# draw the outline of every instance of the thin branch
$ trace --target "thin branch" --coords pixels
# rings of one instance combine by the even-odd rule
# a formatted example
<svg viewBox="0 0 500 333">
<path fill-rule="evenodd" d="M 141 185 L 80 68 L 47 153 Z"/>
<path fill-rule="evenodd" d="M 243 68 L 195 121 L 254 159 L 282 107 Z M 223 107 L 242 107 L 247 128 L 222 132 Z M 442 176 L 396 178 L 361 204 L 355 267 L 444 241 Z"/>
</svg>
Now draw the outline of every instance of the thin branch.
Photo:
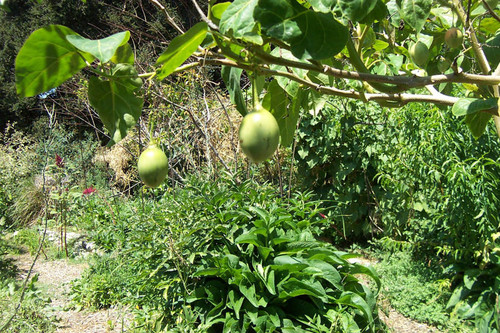
<svg viewBox="0 0 500 333">
<path fill-rule="evenodd" d="M 176 30 L 181 34 L 185 33 L 184 32 L 183 29 L 178 26 L 174 20 L 170 15 L 168 11 L 165 6 L 164 6 L 157 0 L 150 0 L 153 4 L 161 10 L 167 18 L 167 22 Z"/>
<path fill-rule="evenodd" d="M 199 14 L 203 21 L 205 21 L 212 30 L 219 30 L 219 27 L 206 16 L 196 0 L 192 0 L 192 2 L 194 5 Z"/>
<path fill-rule="evenodd" d="M 367 94 L 352 90 L 343 90 L 333 87 L 323 86 L 302 78 L 290 72 L 274 70 L 264 67 L 255 67 L 248 65 L 242 65 L 228 59 L 208 59 L 204 62 L 209 65 L 222 65 L 236 67 L 251 71 L 255 70 L 264 75 L 272 77 L 273 76 L 280 76 L 285 77 L 302 84 L 324 94 L 367 101 L 388 102 L 395 102 L 398 107 L 413 102 L 426 102 L 451 106 L 458 100 L 458 98 L 445 95 L 434 96 L 432 95 L 424 95 L 405 93 L 379 93 Z M 190 63 L 190 67 L 201 66 L 200 62 Z"/>
<path fill-rule="evenodd" d="M 187 111 L 193 122 L 203 136 L 208 140 L 208 136 L 203 130 L 200 125 L 200 122 L 196 117 L 191 111 L 190 109 L 169 100 L 165 97 L 161 95 L 154 92 L 153 93 L 153 94 L 168 103 L 183 110 Z M 222 158 L 218 152 L 210 141 L 208 141 L 208 143 L 210 147 L 219 161 L 220 161 L 226 170 L 230 175 L 234 175 L 233 174 L 231 170 Z"/>
<path fill-rule="evenodd" d="M 459 17 L 462 23 L 467 30 L 470 37 L 471 45 L 483 73 L 484 74 L 490 74 L 491 68 L 477 38 L 475 30 L 472 24 L 468 21 L 466 13 L 462 5 L 460 0 L 453 0 L 453 8 Z"/>
<path fill-rule="evenodd" d="M 461 20 L 463 24 L 468 30 L 470 37 L 472 48 L 477 59 L 483 74 L 488 74 L 491 72 L 491 68 L 489 64 L 485 54 L 477 38 L 475 30 L 473 26 L 465 15 L 465 12 L 460 1 L 458 0 L 453 0 L 454 8 L 457 14 Z M 500 137 L 500 119 L 497 115 L 493 115 L 498 136 Z M 498 87 L 495 92 L 495 86 L 493 91 L 497 98 L 498 96 Z M 496 77 L 500 79 L 500 75 L 496 75 L 493 73 L 492 77 Z"/>
</svg>

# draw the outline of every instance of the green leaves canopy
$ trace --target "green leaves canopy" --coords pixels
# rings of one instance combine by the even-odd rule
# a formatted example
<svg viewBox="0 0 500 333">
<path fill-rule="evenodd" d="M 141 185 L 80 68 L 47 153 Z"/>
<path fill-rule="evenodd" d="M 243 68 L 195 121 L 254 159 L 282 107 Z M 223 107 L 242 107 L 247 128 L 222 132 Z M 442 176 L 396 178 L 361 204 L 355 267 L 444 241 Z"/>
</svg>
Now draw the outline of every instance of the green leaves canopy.
<svg viewBox="0 0 500 333">
<path fill-rule="evenodd" d="M 301 5 L 295 0 L 236 0 L 229 5 L 222 15 L 220 23 L 220 29 L 222 33 L 231 35 L 232 37 L 256 44 L 261 45 L 263 41 L 262 37 L 268 37 L 278 39 L 290 45 L 292 53 L 299 59 L 311 59 L 320 60 L 333 56 L 341 51 L 346 43 L 348 35 L 347 28 L 336 20 L 331 11 L 325 10 L 331 7 L 328 1 L 315 2 L 317 6 L 322 12 L 310 10 Z M 261 30 L 260 32 L 258 23 L 260 23 Z"/>
</svg>

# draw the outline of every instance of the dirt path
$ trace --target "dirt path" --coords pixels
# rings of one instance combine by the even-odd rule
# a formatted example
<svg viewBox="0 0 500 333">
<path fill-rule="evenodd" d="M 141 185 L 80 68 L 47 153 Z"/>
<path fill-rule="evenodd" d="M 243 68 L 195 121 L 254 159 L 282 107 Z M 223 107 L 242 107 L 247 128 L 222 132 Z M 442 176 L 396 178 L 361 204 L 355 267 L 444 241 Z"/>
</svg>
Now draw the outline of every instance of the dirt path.
<svg viewBox="0 0 500 333">
<path fill-rule="evenodd" d="M 71 309 L 67 309 L 69 302 L 68 292 L 70 288 L 69 283 L 73 280 L 80 277 L 84 270 L 88 265 L 85 263 L 71 263 L 64 259 L 49 261 L 39 259 L 34 268 L 33 274 L 39 273 L 38 283 L 38 287 L 46 292 L 53 302 L 49 305 L 58 320 L 56 333 L 88 333 L 115 332 L 125 332 L 131 321 L 131 315 L 127 313 L 126 309 L 109 309 L 92 312 L 87 310 L 77 311 Z M 28 254 L 13 257 L 16 261 L 19 271 L 19 279 L 24 279 L 26 276 L 32 263 L 33 258 Z"/>
<path fill-rule="evenodd" d="M 441 332 L 437 329 L 429 326 L 423 323 L 419 323 L 412 320 L 404 316 L 390 307 L 387 315 L 381 311 L 379 311 L 379 315 L 383 322 L 388 326 L 389 332 L 400 333 L 436 333 Z"/>
</svg>

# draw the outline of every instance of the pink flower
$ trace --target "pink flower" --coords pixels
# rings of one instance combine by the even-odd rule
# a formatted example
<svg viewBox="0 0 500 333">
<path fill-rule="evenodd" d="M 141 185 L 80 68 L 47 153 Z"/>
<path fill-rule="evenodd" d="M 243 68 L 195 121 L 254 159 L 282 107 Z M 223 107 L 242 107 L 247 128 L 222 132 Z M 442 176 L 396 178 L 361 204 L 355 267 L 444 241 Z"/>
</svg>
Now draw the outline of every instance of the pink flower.
<svg viewBox="0 0 500 333">
<path fill-rule="evenodd" d="M 91 186 L 91 187 L 88 188 L 83 191 L 83 195 L 88 195 L 93 193 L 96 192 L 96 189 Z"/>
<path fill-rule="evenodd" d="M 325 216 L 327 215 L 325 215 L 321 213 L 318 214 L 324 219 L 328 218 Z"/>
<path fill-rule="evenodd" d="M 63 158 L 61 158 L 56 152 L 55 160 L 56 166 L 60 168 L 63 168 L 64 166 Z"/>
</svg>

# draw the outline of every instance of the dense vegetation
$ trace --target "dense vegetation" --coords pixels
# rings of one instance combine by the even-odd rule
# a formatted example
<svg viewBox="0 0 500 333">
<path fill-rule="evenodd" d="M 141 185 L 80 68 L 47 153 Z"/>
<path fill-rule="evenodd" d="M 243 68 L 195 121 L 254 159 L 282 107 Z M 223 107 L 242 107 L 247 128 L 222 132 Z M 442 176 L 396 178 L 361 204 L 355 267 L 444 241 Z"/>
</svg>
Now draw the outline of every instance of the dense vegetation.
<svg viewBox="0 0 500 333">
<path fill-rule="evenodd" d="M 362 83 L 291 70 L 292 81 L 263 80 L 254 73 L 270 69 L 278 74 L 287 65 L 298 63 L 296 39 L 284 40 L 285 48 L 271 55 L 286 64 L 266 66 L 258 38 L 280 39 L 262 22 L 262 31 L 250 31 L 216 11 L 209 15 L 232 37 L 216 41 L 235 67 L 191 69 L 168 76 L 169 54 L 162 51 L 177 33 L 153 1 L 2 1 L 0 35 L 0 90 L 3 96 L 0 102 L 0 268 L 0 294 L 7 302 L 0 303 L 0 326 L 9 318 L 23 288 L 27 293 L 10 331 L 54 331 L 53 319 L 43 313 L 49 302 L 37 288 L 35 275 L 24 288 L 18 280 L 10 255 L 26 250 L 36 255 L 46 227 L 62 234 L 74 229 L 99 248 L 90 259 L 90 268 L 72 286 L 73 308 L 105 308 L 123 304 L 134 310 L 136 331 L 203 332 L 378 332 L 386 329 L 378 315 L 386 300 L 402 314 L 448 331 L 496 332 L 500 329 L 499 298 L 500 155 L 497 131 L 490 118 L 491 90 L 468 83 L 462 86 L 440 85 L 441 94 L 485 99 L 454 108 L 455 116 L 447 107 L 415 102 L 396 109 L 384 107 L 398 102 L 390 99 L 377 104 L 317 94 L 309 88 L 329 85 L 365 93 Z M 16 95 L 14 60 L 30 32 L 48 24 L 60 24 L 94 40 L 128 29 L 134 53 L 116 56 L 128 64 L 101 61 L 103 72 L 89 65 L 52 91 L 21 100 Z M 412 27 L 401 26 L 387 52 L 376 39 L 387 26 L 364 27 L 357 50 L 366 49 L 361 58 L 381 60 L 369 66 L 377 74 L 411 72 L 422 66 L 433 74 L 438 69 L 413 47 Z M 238 113 L 245 115 L 250 104 L 270 110 L 278 120 L 282 146 L 269 162 L 254 165 L 240 155 L 237 140 Z M 131 94 L 123 99 L 141 104 L 137 121 L 125 125 L 103 118 L 101 98 L 96 90 L 96 72 Z M 143 187 L 136 165 L 141 152 L 150 139 L 168 155 L 168 179 L 154 188 Z M 194 29 L 187 32 L 189 48 L 216 44 L 210 38 L 223 38 L 195 19 L 198 14 L 189 1 L 172 2 L 167 10 L 178 24 Z M 422 31 L 436 39 L 424 40 L 435 57 L 459 59 L 460 68 L 480 68 L 471 56 L 453 51 L 465 41 L 446 41 L 447 48 L 440 49 L 447 23 L 440 22 Z M 75 257 L 73 245 L 62 238 L 56 245 L 46 240 L 41 246 L 47 258 Z M 484 43 L 496 30 L 496 22 L 483 7 L 473 3 L 473 16 L 486 20 L 479 36 Z M 343 50 L 328 66 L 346 70 L 354 56 Z M 360 254 L 380 260 L 373 266 L 360 265 L 355 260 Z M 151 80 L 157 58 L 162 81 Z M 492 66 L 498 65 L 497 57 L 485 48 Z M 366 91 L 366 97 L 381 86 L 375 84 Z M 394 22 L 372 12 L 384 24 Z M 408 49 L 394 46 L 399 38 Z M 316 1 L 310 1 L 314 10 L 322 6 Z M 435 12 L 436 17 L 445 20 L 446 14 Z M 109 149 L 103 144 L 120 142 Z M 284 102 L 286 114 L 278 113 Z M 260 61 L 248 64 L 253 55 Z M 139 77 L 138 70 L 151 73 Z M 458 74 L 449 67 L 449 76 Z M 239 36 L 237 27 L 246 30 Z M 274 141 L 279 130 L 273 129 Z"/>
</svg>

